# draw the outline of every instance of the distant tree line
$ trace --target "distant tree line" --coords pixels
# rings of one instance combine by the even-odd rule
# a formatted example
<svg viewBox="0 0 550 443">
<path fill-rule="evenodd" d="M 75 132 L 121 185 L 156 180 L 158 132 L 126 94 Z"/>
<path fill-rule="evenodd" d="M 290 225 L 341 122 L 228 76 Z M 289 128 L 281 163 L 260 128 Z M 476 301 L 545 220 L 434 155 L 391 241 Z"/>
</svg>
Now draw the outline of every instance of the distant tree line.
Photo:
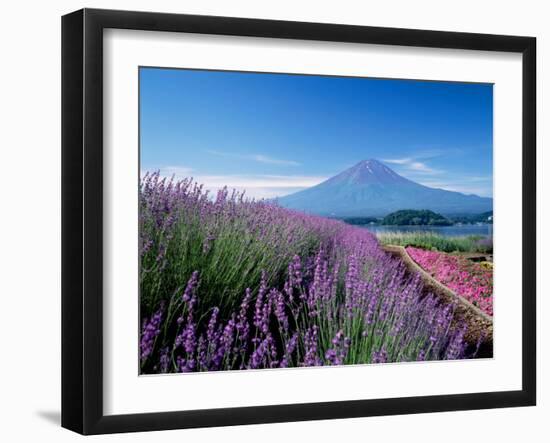
<svg viewBox="0 0 550 443">
<path fill-rule="evenodd" d="M 486 223 L 493 224 L 493 211 L 488 211 L 480 214 L 466 214 L 450 215 L 449 218 L 455 223 L 461 223 L 465 224 L 476 223 Z"/>
<path fill-rule="evenodd" d="M 347 223 L 353 225 L 366 225 L 370 224 L 385 225 L 420 225 L 443 226 L 449 226 L 458 223 L 466 224 L 481 223 L 493 224 L 493 211 L 489 211 L 479 214 L 454 214 L 446 217 L 430 210 L 417 210 L 407 209 L 405 210 L 399 210 L 391 213 L 382 218 L 367 216 L 363 217 L 361 216 L 338 218 Z"/>
<path fill-rule="evenodd" d="M 381 224 L 386 225 L 420 225 L 443 226 L 448 226 L 453 224 L 453 222 L 442 215 L 429 210 L 400 210 L 389 214 L 382 219 Z"/>
<path fill-rule="evenodd" d="M 380 222 L 380 219 L 375 217 L 347 217 L 342 219 L 344 222 L 352 225 L 356 225 L 377 224 Z"/>
</svg>

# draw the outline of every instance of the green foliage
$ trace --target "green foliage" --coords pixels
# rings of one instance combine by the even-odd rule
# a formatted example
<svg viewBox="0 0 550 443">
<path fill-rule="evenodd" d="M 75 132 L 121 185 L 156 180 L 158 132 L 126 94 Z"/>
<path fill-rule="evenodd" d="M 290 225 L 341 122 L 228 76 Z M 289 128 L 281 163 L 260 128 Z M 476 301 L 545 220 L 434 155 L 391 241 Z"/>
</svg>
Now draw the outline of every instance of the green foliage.
<svg viewBox="0 0 550 443">
<path fill-rule="evenodd" d="M 442 215 L 429 210 L 412 210 L 408 209 L 406 210 L 400 210 L 387 215 L 383 219 L 381 223 L 383 225 L 421 225 L 444 226 L 452 225 L 452 222 Z"/>
<path fill-rule="evenodd" d="M 449 237 L 444 236 L 431 232 L 420 231 L 416 232 L 407 232 L 396 231 L 392 232 L 386 232 L 378 233 L 377 236 L 382 244 L 388 244 L 402 246 L 412 246 L 432 250 L 436 250 L 444 252 L 462 252 L 485 253 L 492 253 L 493 249 L 493 245 L 492 238 L 478 235 Z"/>
<path fill-rule="evenodd" d="M 344 218 L 341 220 L 348 224 L 353 225 L 359 225 L 376 224 L 380 221 L 378 218 L 372 217 L 347 217 L 349 218 Z"/>
<path fill-rule="evenodd" d="M 484 223 L 493 224 L 493 211 L 489 211 L 479 214 L 468 214 L 450 215 L 449 218 L 455 223 L 471 224 L 472 223 Z"/>
</svg>

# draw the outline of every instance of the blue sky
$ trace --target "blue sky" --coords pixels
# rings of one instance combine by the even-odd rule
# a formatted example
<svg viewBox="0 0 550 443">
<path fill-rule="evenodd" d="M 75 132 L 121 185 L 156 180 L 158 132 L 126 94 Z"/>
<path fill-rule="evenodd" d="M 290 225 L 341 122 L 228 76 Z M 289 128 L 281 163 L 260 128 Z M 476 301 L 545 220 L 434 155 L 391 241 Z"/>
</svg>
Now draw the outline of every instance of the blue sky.
<svg viewBox="0 0 550 443">
<path fill-rule="evenodd" d="M 492 197 L 493 98 L 492 85 L 360 78 L 146 68 L 140 68 L 140 117 L 141 171 L 160 170 L 161 174 L 180 178 L 191 176 L 213 191 L 225 185 L 247 191 L 247 195 L 259 198 L 285 195 L 316 184 L 365 159 L 376 158 L 407 178 L 429 186 Z"/>
</svg>

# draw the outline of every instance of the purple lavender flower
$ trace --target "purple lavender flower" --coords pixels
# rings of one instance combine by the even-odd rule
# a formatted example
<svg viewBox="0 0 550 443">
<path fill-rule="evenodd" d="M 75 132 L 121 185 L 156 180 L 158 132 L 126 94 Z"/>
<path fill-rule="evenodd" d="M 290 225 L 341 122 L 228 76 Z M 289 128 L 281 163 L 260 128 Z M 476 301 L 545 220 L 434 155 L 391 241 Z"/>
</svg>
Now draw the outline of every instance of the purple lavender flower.
<svg viewBox="0 0 550 443">
<path fill-rule="evenodd" d="M 292 359 L 292 355 L 295 350 L 297 346 L 298 340 L 298 333 L 294 333 L 290 339 L 285 346 L 285 350 L 283 358 L 281 360 L 280 367 L 283 368 L 289 367 L 288 366 Z"/>
<path fill-rule="evenodd" d="M 350 337 L 345 337 L 343 331 L 339 330 L 331 341 L 332 347 L 327 350 L 325 354 L 325 358 L 328 364 L 333 365 L 339 365 L 343 364 L 350 346 L 351 342 Z"/>
<path fill-rule="evenodd" d="M 247 318 L 247 314 L 250 303 L 252 296 L 251 292 L 248 287 L 245 292 L 245 296 L 240 306 L 239 313 L 237 319 L 236 328 L 237 334 L 241 342 L 246 342 L 249 336 L 250 326 Z"/>
<path fill-rule="evenodd" d="M 426 353 L 424 349 L 421 349 L 418 354 L 417 359 L 417 361 L 424 361 L 426 358 Z"/>
<path fill-rule="evenodd" d="M 266 280 L 266 275 L 264 270 L 261 274 L 261 279 L 260 286 L 256 300 L 255 307 L 254 324 L 257 328 L 261 329 L 265 321 L 265 306 L 264 297 L 266 293 L 267 289 Z"/>
<path fill-rule="evenodd" d="M 207 333 L 206 337 L 208 342 L 212 342 L 216 340 L 217 338 L 216 330 L 217 320 L 219 312 L 219 308 L 218 307 L 214 307 L 208 324 Z"/>
<path fill-rule="evenodd" d="M 388 355 L 386 349 L 383 347 L 378 351 L 373 352 L 372 361 L 372 363 L 384 363 L 388 362 Z"/>
<path fill-rule="evenodd" d="M 223 328 L 223 332 L 219 340 L 219 344 L 213 360 L 213 364 L 215 368 L 219 368 L 224 358 L 224 357 L 228 356 L 231 351 L 234 339 L 235 321 L 234 317 L 229 320 L 229 321 L 225 327 Z"/>
<path fill-rule="evenodd" d="M 140 344 L 140 356 L 142 363 L 147 360 L 153 351 L 154 345 L 157 337 L 160 333 L 160 327 L 162 322 L 164 309 L 164 305 L 162 304 L 158 311 L 148 320 L 144 320 L 142 328 Z"/>
<path fill-rule="evenodd" d="M 305 351 L 303 366 L 320 366 L 322 363 L 320 359 L 317 354 L 318 350 L 318 329 L 316 325 L 314 325 L 306 331 L 304 339 Z"/>
<path fill-rule="evenodd" d="M 269 349 L 269 343 L 267 337 L 261 341 L 250 357 L 249 366 L 250 369 L 257 369 L 261 367 L 265 366 L 267 354 Z"/>
<path fill-rule="evenodd" d="M 198 283 L 198 271 L 194 271 L 186 286 L 186 287 L 182 296 L 182 300 L 186 303 L 190 301 Z"/>
<path fill-rule="evenodd" d="M 169 348 L 168 347 L 164 347 L 161 351 L 160 357 L 159 361 L 160 373 L 167 373 L 169 368 L 170 362 Z"/>
<path fill-rule="evenodd" d="M 451 360 L 458 359 L 463 356 L 464 348 L 464 337 L 466 332 L 466 328 L 464 325 L 456 331 L 453 336 L 447 349 L 446 354 L 446 359 Z"/>
<path fill-rule="evenodd" d="M 288 330 L 289 325 L 288 318 L 285 308 L 286 307 L 284 297 L 282 293 L 273 289 L 270 293 L 272 297 L 274 308 L 275 306 L 274 312 L 277 319 L 284 330 Z"/>
</svg>

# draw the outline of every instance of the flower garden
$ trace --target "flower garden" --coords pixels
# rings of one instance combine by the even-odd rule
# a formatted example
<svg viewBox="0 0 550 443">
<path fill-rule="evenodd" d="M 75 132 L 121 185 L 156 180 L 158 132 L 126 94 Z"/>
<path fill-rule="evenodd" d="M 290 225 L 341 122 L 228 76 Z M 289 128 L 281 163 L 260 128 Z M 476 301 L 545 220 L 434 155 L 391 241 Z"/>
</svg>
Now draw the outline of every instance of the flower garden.
<svg viewBox="0 0 550 443">
<path fill-rule="evenodd" d="M 437 280 L 459 295 L 463 297 L 488 315 L 493 316 L 493 277 L 492 266 L 473 262 L 461 256 L 448 254 L 437 251 L 426 250 L 410 246 L 405 249 L 412 259 Z"/>
</svg>

